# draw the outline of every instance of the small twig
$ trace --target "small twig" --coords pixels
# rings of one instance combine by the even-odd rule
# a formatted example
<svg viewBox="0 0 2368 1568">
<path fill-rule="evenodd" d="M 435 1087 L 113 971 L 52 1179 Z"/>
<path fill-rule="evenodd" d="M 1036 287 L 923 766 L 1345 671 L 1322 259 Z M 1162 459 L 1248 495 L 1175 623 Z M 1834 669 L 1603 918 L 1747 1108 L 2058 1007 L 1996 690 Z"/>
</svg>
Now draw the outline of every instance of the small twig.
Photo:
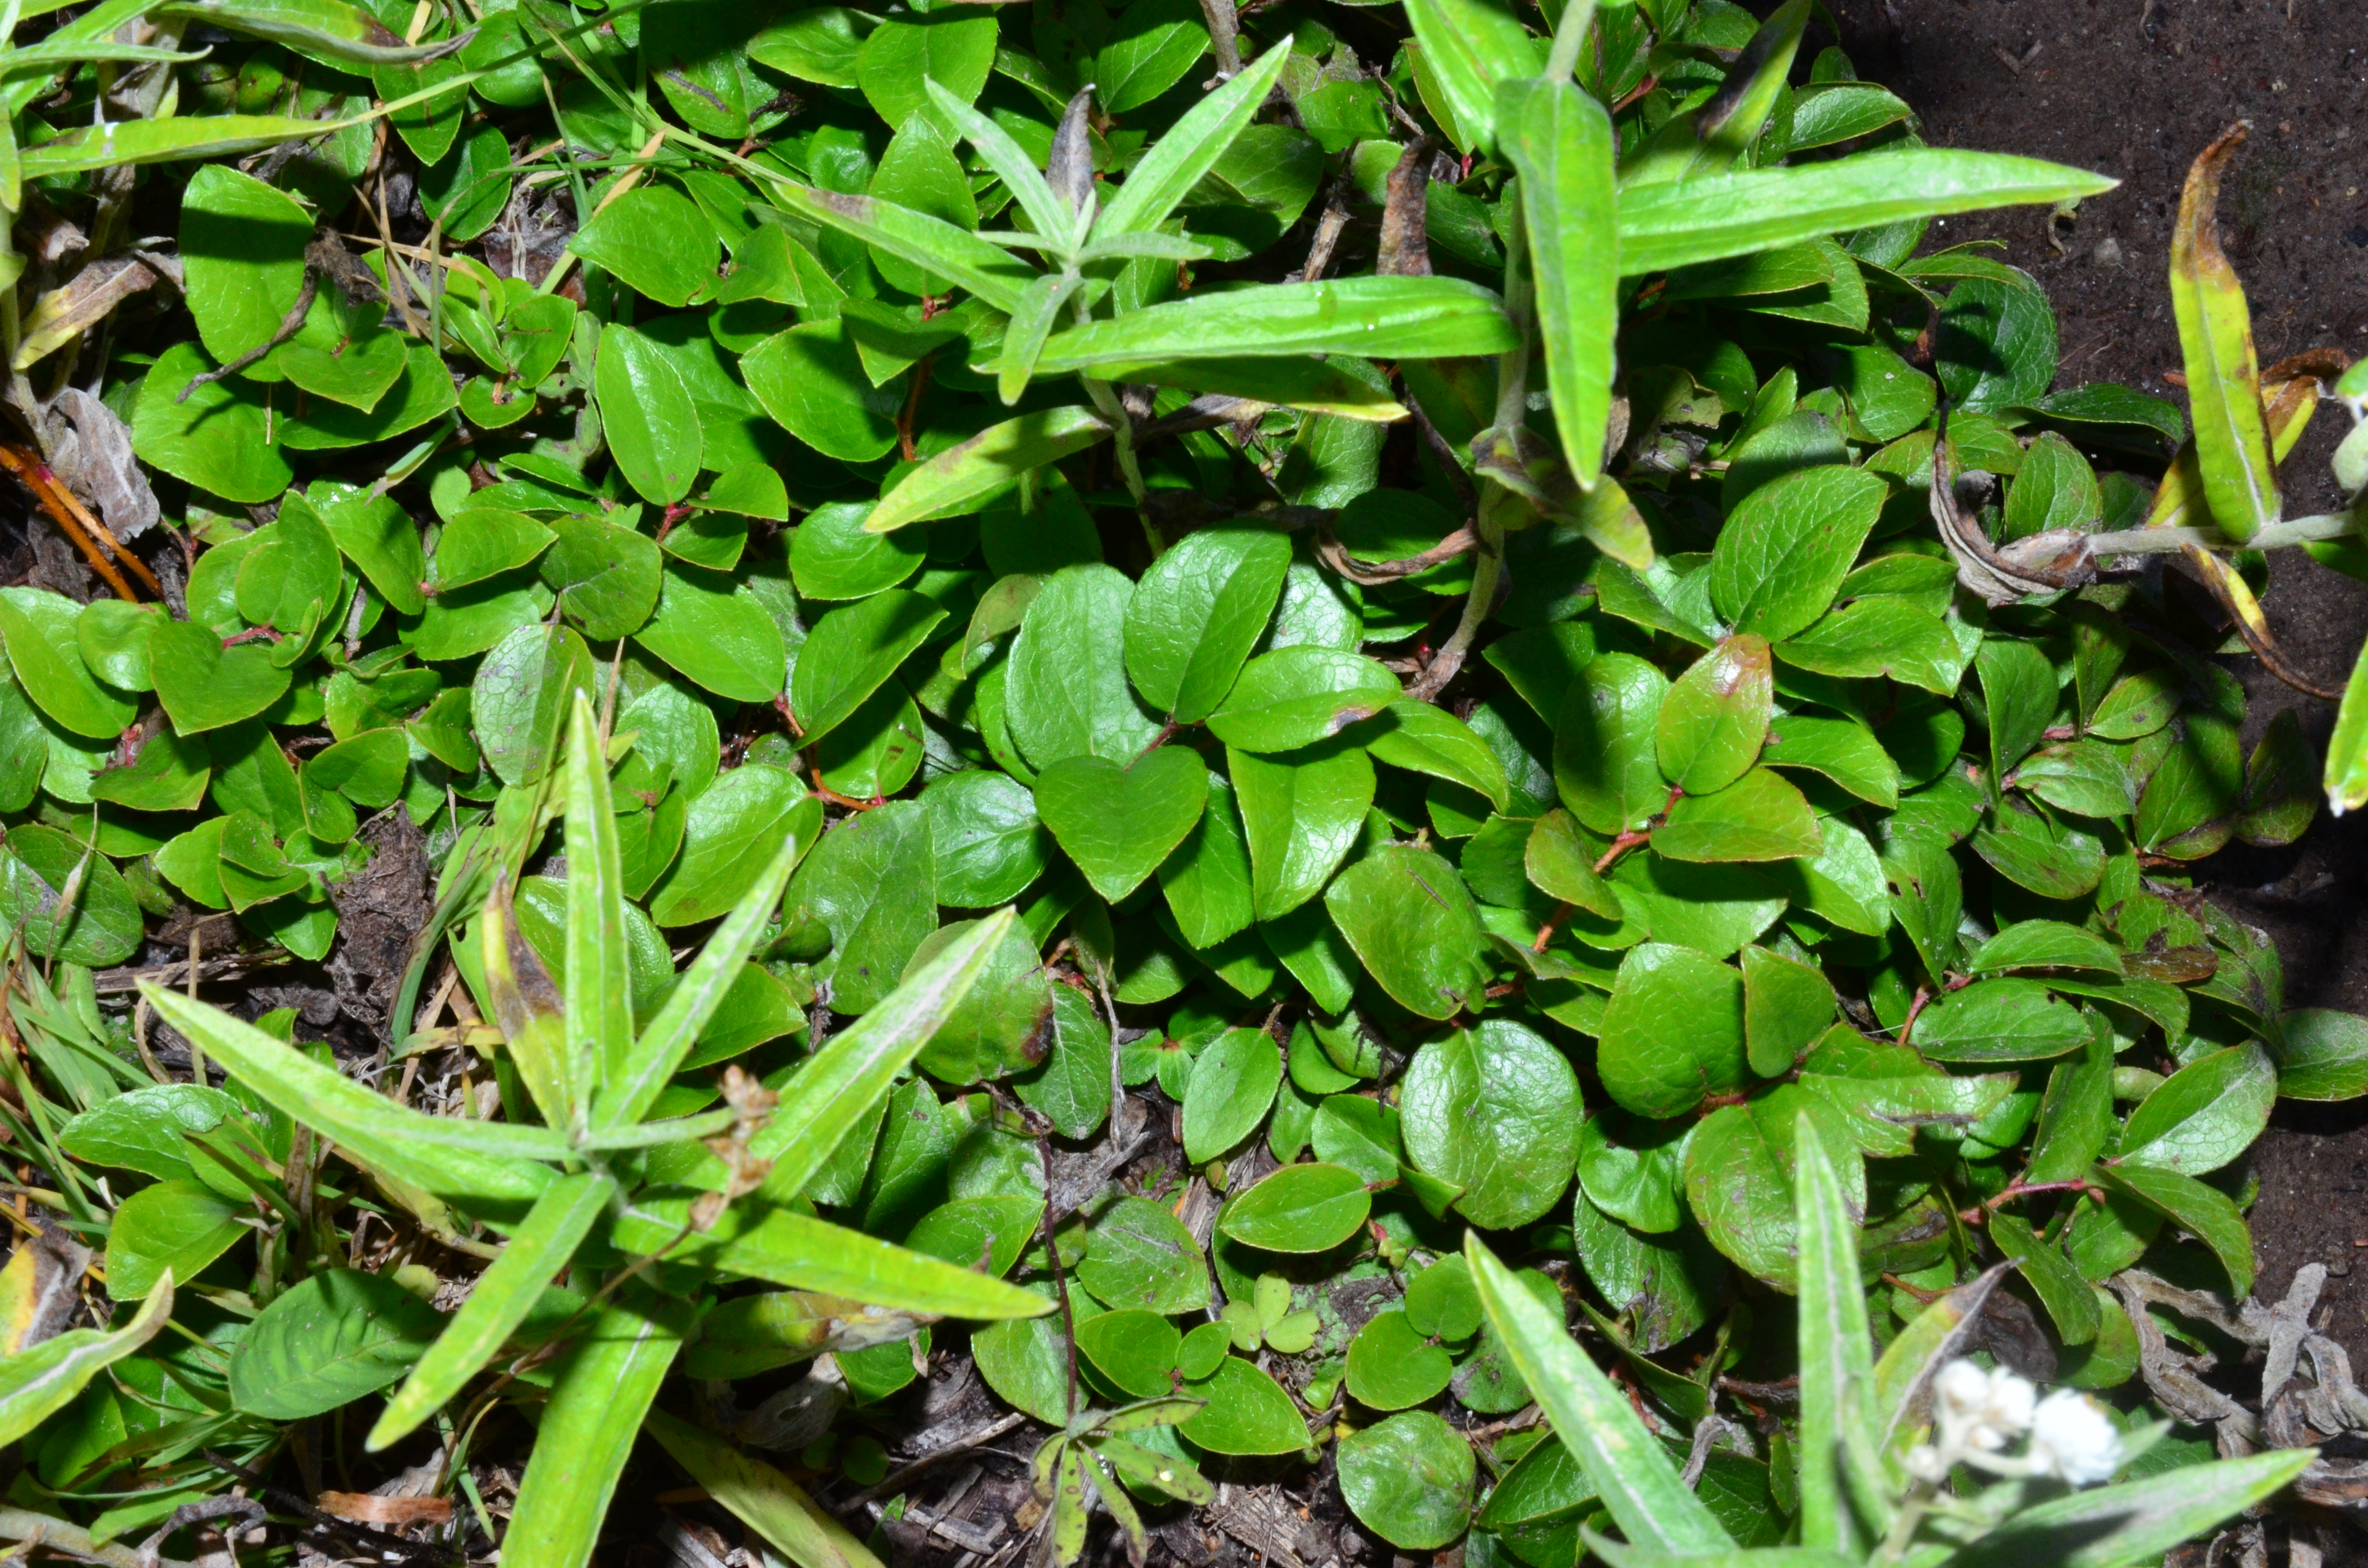
<svg viewBox="0 0 2368 1568">
<path fill-rule="evenodd" d="M 1013 1412 L 980 1429 L 918 1458 L 894 1471 L 879 1483 L 858 1493 L 836 1506 L 839 1513 L 848 1513 L 882 1496 L 893 1495 L 915 1476 L 939 1463 L 972 1450 L 1019 1426 L 1030 1418 L 1022 1413 Z"/>
<path fill-rule="evenodd" d="M 132 1549 L 116 1543 L 97 1544 L 86 1530 L 63 1520 L 21 1509 L 0 1507 L 0 1537 L 113 1568 L 195 1568 L 194 1564 L 178 1560 L 145 1557 Z"/>
</svg>

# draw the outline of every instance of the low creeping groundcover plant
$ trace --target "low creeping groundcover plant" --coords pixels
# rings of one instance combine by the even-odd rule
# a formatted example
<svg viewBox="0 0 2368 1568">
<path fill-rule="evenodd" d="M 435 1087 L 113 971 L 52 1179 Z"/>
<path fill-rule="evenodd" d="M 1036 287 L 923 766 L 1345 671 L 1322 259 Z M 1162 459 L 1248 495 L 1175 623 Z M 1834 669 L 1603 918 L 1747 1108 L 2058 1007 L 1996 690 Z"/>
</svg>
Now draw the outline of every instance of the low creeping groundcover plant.
<svg viewBox="0 0 2368 1568">
<path fill-rule="evenodd" d="M 2198 892 L 2199 861 L 2368 801 L 2368 659 L 2340 694 L 2290 667 L 2255 597 L 2273 547 L 2367 577 L 2368 374 L 2325 351 L 2260 368 L 2214 211 L 2241 126 L 2198 158 L 2169 257 L 2190 405 L 2057 378 L 2048 301 L 1987 245 L 1928 244 L 1942 215 L 2098 196 L 2112 181 L 2049 163 L 1923 146 L 1910 107 L 1810 40 L 1812 0 L 1569 0 L 1548 15 L 1484 0 L 771 8 L 712 1 L 10 0 L 0 7 L 0 402 L 31 563 L 0 595 L 0 1108 L 20 1244 L 0 1281 L 1 1537 L 129 1568 L 212 1550 L 578 1567 L 686 1508 L 804 1568 L 874 1568 L 882 1553 L 1145 1554 L 1191 1511 L 1271 1556 L 1218 1481 L 1371 1546 L 1541 1568 L 1789 1552 L 1788 1562 L 2136 1562 L 2296 1485 L 2328 1502 L 2361 1479 L 2313 1446 L 2368 1418 L 2302 1278 L 2276 1307 L 2254 1301 L 2246 1153 L 2276 1103 L 2368 1093 L 2368 1025 L 2285 1003 L 2275 951 Z M 2284 517 L 2276 472 L 2326 396 L 2347 409 L 2342 516 Z M 2233 654 L 2342 707 L 2324 759 L 2283 711 L 2251 743 Z M 2243 1403 L 2200 1375 L 2244 1346 L 2277 1375 Z"/>
</svg>

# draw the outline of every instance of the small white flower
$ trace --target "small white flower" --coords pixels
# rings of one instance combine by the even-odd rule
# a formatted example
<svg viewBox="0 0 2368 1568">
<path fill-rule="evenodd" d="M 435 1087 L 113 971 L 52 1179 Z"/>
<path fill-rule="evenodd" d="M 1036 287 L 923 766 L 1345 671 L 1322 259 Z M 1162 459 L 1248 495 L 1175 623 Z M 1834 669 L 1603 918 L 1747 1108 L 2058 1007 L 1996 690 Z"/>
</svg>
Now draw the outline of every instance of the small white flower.
<svg viewBox="0 0 2368 1568">
<path fill-rule="evenodd" d="M 1929 1444 L 1918 1444 L 1905 1456 L 1903 1466 L 1912 1477 L 1936 1484 L 1946 1478 L 1949 1467 L 1940 1450 Z"/>
<path fill-rule="evenodd" d="M 2037 1473 L 2055 1473 L 2075 1487 L 2109 1480 L 2122 1463 L 2122 1435 L 2106 1413 L 2091 1400 L 2073 1389 L 2057 1391 L 2037 1405 L 2032 1419 L 2032 1437 L 2028 1453 Z"/>
<path fill-rule="evenodd" d="M 2002 1367 L 1987 1372 L 1969 1360 L 1958 1359 L 1943 1369 L 1936 1380 L 1937 1413 L 1942 1449 L 1996 1452 L 2031 1426 L 2037 1392 L 2029 1381 Z"/>
</svg>

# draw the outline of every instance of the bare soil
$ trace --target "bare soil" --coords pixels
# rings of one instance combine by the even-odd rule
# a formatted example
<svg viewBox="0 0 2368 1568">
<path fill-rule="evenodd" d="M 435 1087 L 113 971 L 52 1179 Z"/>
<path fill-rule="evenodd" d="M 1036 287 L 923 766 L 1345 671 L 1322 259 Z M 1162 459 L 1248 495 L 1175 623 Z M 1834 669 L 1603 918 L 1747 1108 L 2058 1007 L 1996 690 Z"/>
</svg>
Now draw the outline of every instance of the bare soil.
<svg viewBox="0 0 2368 1568">
<path fill-rule="evenodd" d="M 2356 0 L 1828 0 L 1861 74 L 1886 83 L 1917 108 L 1930 143 L 2020 153 L 2091 167 L 2124 182 L 2058 223 L 2043 209 L 1971 216 L 1934 229 L 1936 242 L 1994 236 L 2048 290 L 2062 320 L 2062 385 L 2110 380 L 2179 400 L 2164 375 L 2180 363 L 2165 284 L 2169 233 L 2188 163 L 2226 124 L 2248 119 L 2255 127 L 2222 202 L 2224 241 L 2245 278 L 2262 362 L 2323 346 L 2368 356 L 2368 14 Z M 2263 1300 L 2279 1300 L 2299 1265 L 2328 1264 L 2328 1329 L 2360 1365 L 2368 1346 L 2368 1105 L 2283 1108 L 2253 1155 L 2261 1190 L 2252 1213 Z M 2212 897 L 2271 937 L 2283 960 L 2289 1006 L 2368 1007 L 2368 822 L 2321 817 L 2299 843 L 2283 851 L 2232 850 L 2200 868 Z M 2289 551 L 2273 557 L 2266 608 L 2294 664 L 2317 683 L 2340 687 L 2368 629 L 2368 587 Z M 2327 460 L 2347 420 L 2325 409 L 2283 473 L 2288 514 L 2330 510 L 2337 501 Z M 2295 708 L 2313 744 L 2324 747 L 2335 707 L 2284 687 L 2247 657 L 2228 662 L 2250 695 L 2252 735 L 2280 709 Z"/>
</svg>

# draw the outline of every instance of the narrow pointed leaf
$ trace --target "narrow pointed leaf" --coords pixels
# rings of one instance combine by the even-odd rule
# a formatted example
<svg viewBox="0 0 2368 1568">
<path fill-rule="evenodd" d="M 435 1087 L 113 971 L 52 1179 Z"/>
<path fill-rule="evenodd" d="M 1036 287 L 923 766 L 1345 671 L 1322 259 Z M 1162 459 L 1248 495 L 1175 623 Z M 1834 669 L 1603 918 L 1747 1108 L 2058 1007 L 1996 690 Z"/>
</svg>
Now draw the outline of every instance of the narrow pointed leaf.
<svg viewBox="0 0 2368 1568">
<path fill-rule="evenodd" d="M 729 1441 L 659 1410 L 645 1417 L 645 1428 L 717 1503 L 722 1504 L 800 1568 L 880 1568 L 879 1561 L 864 1544 L 777 1468 L 746 1454 Z"/>
<path fill-rule="evenodd" d="M 1016 403 L 1034 373 L 1043 346 L 1058 318 L 1060 311 L 1082 283 L 1082 277 L 1073 271 L 1045 274 L 1029 285 L 1007 328 L 1002 357 L 997 367 L 997 394 L 1007 406 Z"/>
<path fill-rule="evenodd" d="M 1089 233 L 1094 240 L 1157 228 L 1224 153 L 1267 98 L 1291 52 L 1291 40 L 1287 37 L 1269 46 L 1266 53 L 1230 82 L 1201 100 L 1159 138 L 1105 205 Z"/>
<path fill-rule="evenodd" d="M 52 141 L 22 150 L 21 176 L 28 181 L 115 166 L 231 155 L 267 149 L 289 141 L 326 135 L 355 122 L 348 120 L 315 120 L 291 117 L 235 115 L 119 121 L 82 127 Z"/>
<path fill-rule="evenodd" d="M 428 1116 L 400 1107 L 267 1034 L 206 1004 L 143 983 L 142 992 L 164 1021 L 195 1040 L 280 1112 L 316 1129 L 368 1163 L 405 1183 L 442 1196 L 529 1204 L 549 1186 L 553 1176 L 533 1161 L 564 1159 L 571 1153 L 564 1136 L 549 1128 Z"/>
<path fill-rule="evenodd" d="M 1631 191 L 1620 203 L 1620 265 L 1623 276 L 1635 276 L 1793 244 L 1838 232 L 2001 206 L 2055 202 L 2099 194 L 2119 182 L 2079 169 L 2031 158 L 1938 149 L 1916 149 L 1859 155 L 1815 165 L 1738 173 Z"/>
<path fill-rule="evenodd" d="M 501 1551 L 507 1568 L 586 1568 L 614 1493 L 646 1413 L 678 1350 L 690 1313 L 689 1302 L 630 1284 L 592 1315 L 560 1360 Z"/>
<path fill-rule="evenodd" d="M 2123 1564 L 2153 1562 L 2180 1542 L 2207 1535 L 2215 1526 L 2282 1490 L 2318 1457 L 2316 1449 L 2293 1449 L 2167 1471 L 2137 1481 L 2071 1494 L 2024 1510 L 1950 1559 L 1952 1568 L 2019 1568 L 2044 1562 L 2054 1568 L 2122 1568 Z"/>
<path fill-rule="evenodd" d="M 1410 0 L 1406 9 L 1419 47 L 1426 75 L 1445 101 L 1441 106 L 1454 123 L 1446 127 L 1468 152 L 1494 147 L 1500 129 L 1509 127 L 1498 92 L 1504 82 L 1536 73 L 1537 50 L 1513 8 L 1498 0 Z"/>
<path fill-rule="evenodd" d="M 967 138 L 1025 211 L 1038 233 L 1052 242 L 1056 251 L 1065 254 L 1076 220 L 1065 203 L 1057 196 L 1035 164 L 1005 130 L 950 92 L 933 77 L 924 77 L 924 83 L 935 110 Z"/>
<path fill-rule="evenodd" d="M 2332 812 L 2339 814 L 2368 802 L 2368 646 L 2363 648 L 2346 686 L 2334 729 L 2328 746 L 2324 782 Z"/>
<path fill-rule="evenodd" d="M 77 1329 L 60 1334 L 29 1348 L 0 1358 L 0 1444 L 13 1446 L 51 1415 L 68 1405 L 97 1372 L 143 1346 L 162 1327 L 171 1313 L 176 1290 L 168 1269 L 151 1290 L 132 1321 L 119 1330 Z"/>
<path fill-rule="evenodd" d="M 1601 473 L 1611 392 L 1619 268 L 1613 159 L 1616 137 L 1602 104 L 1570 83 L 1528 79 L 1504 83 L 1497 93 L 1502 147 L 1518 170 L 1556 426 L 1572 474 L 1582 488 L 1591 489 Z"/>
<path fill-rule="evenodd" d="M 614 1181 L 594 1172 L 562 1176 L 542 1195 L 492 1265 L 480 1276 L 468 1297 L 393 1398 L 370 1434 L 367 1447 L 374 1452 L 403 1437 L 450 1400 L 500 1349 L 535 1305 L 555 1274 L 565 1266 L 617 1189 Z"/>
<path fill-rule="evenodd" d="M 2279 517 L 2280 505 L 2260 397 L 2260 374 L 2243 290 L 2217 239 L 2216 205 L 2222 176 L 2248 130 L 2241 124 L 2224 133 L 2196 159 L 2186 180 L 2171 244 L 2170 290 L 2187 378 L 2196 450 L 2205 498 L 2213 519 L 2228 537 L 2242 543 Z"/>
<path fill-rule="evenodd" d="M 788 1210 L 765 1207 L 761 1199 L 750 1199 L 727 1210 L 713 1229 L 702 1234 L 689 1226 L 690 1206 L 687 1200 L 660 1199 L 637 1204 L 617 1221 L 613 1233 L 617 1246 L 643 1256 L 661 1253 L 674 1260 L 900 1311 L 985 1320 L 1038 1316 L 1053 1309 L 1053 1303 L 1035 1291 Z"/>
<path fill-rule="evenodd" d="M 1810 13 L 1810 0 L 1791 0 L 1765 21 L 1727 72 L 1725 83 L 1709 100 L 1662 126 L 1639 148 L 1622 173 L 1622 186 L 1638 187 L 1726 172 L 1747 152 L 1767 123 L 1784 87 Z"/>
<path fill-rule="evenodd" d="M 1351 353 L 1378 359 L 1498 353 L 1512 346 L 1512 335 L 1497 295 L 1476 285 L 1447 278 L 1361 277 L 1329 282 L 1271 285 L 1215 294 L 1201 294 L 1075 327 L 1051 337 L 1037 365 L 1042 375 L 1135 360 L 1232 356 L 1270 357 L 1311 353 Z"/>
<path fill-rule="evenodd" d="M 592 1120 L 596 1128 L 614 1128 L 638 1121 L 677 1070 L 743 972 L 746 961 L 772 919 L 790 878 L 812 843 L 812 835 L 793 834 L 783 841 L 768 868 L 717 928 L 696 961 L 681 974 L 658 1013 L 641 1034 L 621 1074 L 604 1088 Z"/>
<path fill-rule="evenodd" d="M 989 917 L 939 950 L 923 967 L 810 1059 L 784 1089 L 769 1125 L 751 1142 L 755 1155 L 773 1162 L 766 1190 L 784 1202 L 795 1198 L 833 1153 L 849 1127 L 856 1126 L 969 993 L 1017 916 L 1007 909 Z"/>
<path fill-rule="evenodd" d="M 1849 1219 L 1840 1185 L 1810 1116 L 1804 1111 L 1796 1123 L 1794 1153 L 1798 1266 L 1798 1338 L 1801 1382 L 1800 1492 L 1803 1543 L 1808 1547 L 1855 1550 L 1863 1544 L 1864 1528 L 1850 1505 L 1842 1473 L 1842 1449 L 1849 1440 L 1865 1441 L 1873 1428 L 1873 1358 L 1859 1267 L 1857 1229 Z"/>
<path fill-rule="evenodd" d="M 1014 310 L 1035 272 L 1006 251 L 955 223 L 871 196 L 825 191 L 785 179 L 773 178 L 768 190 L 780 211 L 847 233 L 954 284 L 1005 312 Z M 752 209 L 761 219 L 768 216 L 768 209 Z"/>
<path fill-rule="evenodd" d="M 610 1081 L 625 1069 L 633 1040 L 632 980 L 629 968 L 618 843 L 606 757 L 589 696 L 578 689 L 572 711 L 564 826 L 568 863 L 565 1004 L 566 1062 L 573 1080 L 570 1102 L 581 1117 L 597 1085 Z"/>
<path fill-rule="evenodd" d="M 1533 1298 L 1475 1234 L 1468 1235 L 1465 1254 L 1486 1315 L 1514 1365 L 1549 1417 L 1557 1435 L 1599 1489 L 1601 1502 L 1632 1541 L 1664 1552 L 1710 1554 L 1732 1551 L 1733 1542 L 1706 1506 L 1684 1484 L 1677 1469 L 1623 1394 L 1572 1339 L 1555 1312 Z"/>
<path fill-rule="evenodd" d="M 1108 437 L 1112 426 L 1091 407 L 1076 406 L 1028 413 L 989 427 L 908 471 L 863 523 L 867 534 L 887 533 L 910 524 L 976 511 L 985 499 L 1015 483 L 1023 473 L 1053 463 Z"/>
</svg>

